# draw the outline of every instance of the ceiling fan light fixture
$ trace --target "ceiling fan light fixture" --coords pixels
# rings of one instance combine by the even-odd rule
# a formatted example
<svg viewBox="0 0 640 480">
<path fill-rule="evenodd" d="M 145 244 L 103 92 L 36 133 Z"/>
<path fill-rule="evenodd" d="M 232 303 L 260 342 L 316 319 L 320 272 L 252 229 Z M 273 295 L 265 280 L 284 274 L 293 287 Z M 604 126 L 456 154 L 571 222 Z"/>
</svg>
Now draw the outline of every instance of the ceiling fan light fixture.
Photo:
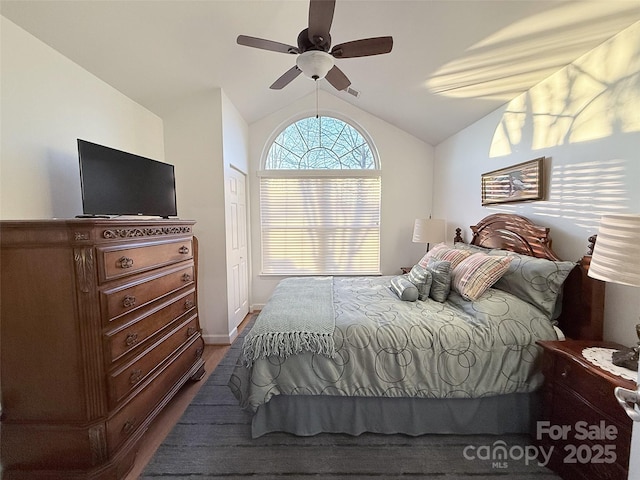
<svg viewBox="0 0 640 480">
<path fill-rule="evenodd" d="M 298 55 L 296 62 L 297 67 L 308 77 L 316 80 L 324 78 L 334 65 L 334 58 L 329 53 L 317 50 L 311 50 Z"/>
</svg>

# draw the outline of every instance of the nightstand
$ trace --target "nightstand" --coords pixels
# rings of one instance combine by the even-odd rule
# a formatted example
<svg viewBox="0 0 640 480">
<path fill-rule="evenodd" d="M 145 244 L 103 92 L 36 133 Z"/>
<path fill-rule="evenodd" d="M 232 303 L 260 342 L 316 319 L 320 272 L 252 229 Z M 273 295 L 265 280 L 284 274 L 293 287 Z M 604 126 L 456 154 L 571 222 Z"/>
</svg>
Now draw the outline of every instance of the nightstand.
<svg viewBox="0 0 640 480">
<path fill-rule="evenodd" d="M 593 364 L 582 356 L 582 350 L 589 347 L 622 348 L 618 343 L 566 340 L 562 341 L 538 341 L 543 350 L 542 367 L 545 378 L 542 394 L 542 409 L 540 417 L 532 432 L 535 443 L 547 453 L 552 448 L 551 458 L 547 466 L 562 476 L 564 480 L 616 479 L 627 480 L 632 422 L 618 403 L 614 395 L 614 388 L 618 386 L 635 390 L 635 383 L 608 372 Z"/>
</svg>

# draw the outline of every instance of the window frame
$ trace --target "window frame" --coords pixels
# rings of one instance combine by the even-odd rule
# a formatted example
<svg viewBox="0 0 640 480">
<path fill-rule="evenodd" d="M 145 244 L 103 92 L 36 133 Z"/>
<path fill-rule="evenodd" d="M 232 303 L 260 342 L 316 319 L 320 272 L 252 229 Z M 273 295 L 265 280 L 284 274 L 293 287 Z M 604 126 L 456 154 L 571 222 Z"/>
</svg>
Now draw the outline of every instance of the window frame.
<svg viewBox="0 0 640 480">
<path fill-rule="evenodd" d="M 374 168 L 370 169 L 311 170 L 283 169 L 266 169 L 266 165 L 267 159 L 271 146 L 282 132 L 291 125 L 299 121 L 316 115 L 316 112 L 303 112 L 293 116 L 279 124 L 274 130 L 267 140 L 261 156 L 260 167 L 257 173 L 276 171 L 282 172 L 287 171 L 299 172 L 306 171 L 320 172 L 321 171 L 330 171 L 334 172 L 343 171 L 349 172 L 354 171 L 376 171 L 381 172 L 382 167 L 380 157 L 375 144 L 373 140 L 366 130 L 357 122 L 347 116 L 340 113 L 327 110 L 320 110 L 317 115 L 321 117 L 331 117 L 346 123 L 356 130 L 364 138 L 372 153 L 374 161 Z"/>
<path fill-rule="evenodd" d="M 380 183 L 379 188 L 377 247 L 377 266 L 375 271 L 371 270 L 366 273 L 353 272 L 352 275 L 381 275 L 380 267 L 381 259 L 381 236 L 382 196 L 380 159 L 375 144 L 368 133 L 355 121 L 339 113 L 325 111 L 317 114 L 321 117 L 331 117 L 344 123 L 357 131 L 364 139 L 373 157 L 374 168 L 322 169 L 269 169 L 265 168 L 272 145 L 284 130 L 297 122 L 316 115 L 315 113 L 303 112 L 290 118 L 286 121 L 281 123 L 274 131 L 265 144 L 261 158 L 260 167 L 256 174 L 259 179 L 266 178 L 378 178 Z M 260 220 L 261 276 L 278 276 L 331 275 L 331 273 L 311 272 L 304 273 L 270 272 L 264 272 L 264 242 L 262 210 L 262 205 L 260 201 Z M 262 182 L 258 188 L 262 189 Z M 342 272 L 340 275 L 349 275 Z"/>
</svg>

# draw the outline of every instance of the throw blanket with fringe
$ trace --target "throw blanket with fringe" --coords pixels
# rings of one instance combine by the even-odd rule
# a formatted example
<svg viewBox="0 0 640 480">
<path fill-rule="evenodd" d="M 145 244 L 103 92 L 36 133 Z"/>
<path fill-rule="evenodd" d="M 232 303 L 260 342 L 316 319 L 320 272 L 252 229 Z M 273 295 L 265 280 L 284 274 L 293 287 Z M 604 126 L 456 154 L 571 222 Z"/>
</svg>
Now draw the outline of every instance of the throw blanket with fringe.
<svg viewBox="0 0 640 480">
<path fill-rule="evenodd" d="M 335 328 L 335 319 L 333 303 L 333 277 L 302 277 L 284 279 L 280 281 L 269 300 L 259 315 L 252 329 L 246 336 L 243 347 L 243 363 L 249 368 L 257 359 L 272 356 L 286 357 L 304 352 L 321 354 L 330 358 L 335 358 L 335 345 L 333 335 Z"/>
</svg>

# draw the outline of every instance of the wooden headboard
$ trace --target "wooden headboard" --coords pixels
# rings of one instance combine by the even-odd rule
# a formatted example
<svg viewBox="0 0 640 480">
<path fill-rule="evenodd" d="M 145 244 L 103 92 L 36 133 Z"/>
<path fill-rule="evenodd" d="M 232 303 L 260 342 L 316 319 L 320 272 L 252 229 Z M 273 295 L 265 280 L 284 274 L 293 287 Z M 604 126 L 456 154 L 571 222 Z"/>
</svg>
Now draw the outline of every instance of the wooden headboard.
<svg viewBox="0 0 640 480">
<path fill-rule="evenodd" d="M 563 302 L 562 313 L 558 320 L 559 326 L 568 338 L 588 340 L 602 340 L 603 328 L 605 283 L 587 276 L 591 258 L 589 253 L 581 258 L 566 280 L 563 289 Z M 497 248 L 532 256 L 556 261 L 561 259 L 551 248 L 552 242 L 549 234 L 550 228 L 537 225 L 526 218 L 518 215 L 498 213 L 487 216 L 477 224 L 470 227 L 473 234 L 470 244 L 491 248 Z M 455 242 L 463 242 L 460 229 L 456 229 Z"/>
</svg>

